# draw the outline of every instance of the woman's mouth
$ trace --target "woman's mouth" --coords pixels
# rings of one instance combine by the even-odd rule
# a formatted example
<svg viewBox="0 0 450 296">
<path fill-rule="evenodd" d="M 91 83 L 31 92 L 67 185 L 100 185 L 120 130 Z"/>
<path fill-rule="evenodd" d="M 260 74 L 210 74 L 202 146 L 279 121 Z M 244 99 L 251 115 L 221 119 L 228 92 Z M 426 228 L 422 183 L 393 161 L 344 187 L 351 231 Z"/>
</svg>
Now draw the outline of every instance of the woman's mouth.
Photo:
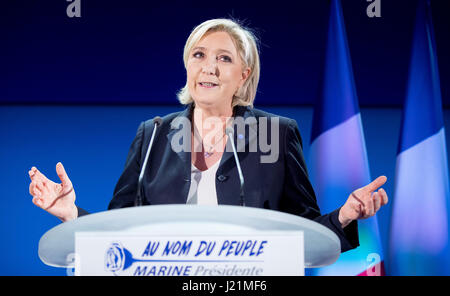
<svg viewBox="0 0 450 296">
<path fill-rule="evenodd" d="M 198 83 L 201 87 L 208 88 L 213 88 L 218 86 L 218 84 L 210 82 L 200 82 Z"/>
</svg>

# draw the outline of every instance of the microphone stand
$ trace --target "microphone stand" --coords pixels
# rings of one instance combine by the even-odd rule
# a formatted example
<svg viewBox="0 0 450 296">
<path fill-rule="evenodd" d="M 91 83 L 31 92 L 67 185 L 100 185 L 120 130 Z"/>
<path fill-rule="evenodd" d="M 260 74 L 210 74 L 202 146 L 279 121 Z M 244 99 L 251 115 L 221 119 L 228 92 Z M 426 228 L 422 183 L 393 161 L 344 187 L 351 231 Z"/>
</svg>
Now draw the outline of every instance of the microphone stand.
<svg viewBox="0 0 450 296">
<path fill-rule="evenodd" d="M 139 176 L 137 188 L 137 193 L 135 201 L 135 206 L 142 206 L 143 202 L 143 189 L 142 187 L 143 183 L 143 179 L 144 173 L 146 169 L 149 157 L 153 143 L 157 129 L 158 126 L 162 124 L 162 119 L 158 116 L 157 116 L 153 119 L 154 127 L 153 132 L 151 138 L 142 167 Z"/>
<path fill-rule="evenodd" d="M 230 127 L 226 128 L 226 132 L 228 136 L 232 146 L 234 157 L 238 172 L 240 183 L 240 204 L 241 206 L 245 206 L 244 193 L 244 179 L 236 149 L 234 141 L 234 130 Z"/>
</svg>

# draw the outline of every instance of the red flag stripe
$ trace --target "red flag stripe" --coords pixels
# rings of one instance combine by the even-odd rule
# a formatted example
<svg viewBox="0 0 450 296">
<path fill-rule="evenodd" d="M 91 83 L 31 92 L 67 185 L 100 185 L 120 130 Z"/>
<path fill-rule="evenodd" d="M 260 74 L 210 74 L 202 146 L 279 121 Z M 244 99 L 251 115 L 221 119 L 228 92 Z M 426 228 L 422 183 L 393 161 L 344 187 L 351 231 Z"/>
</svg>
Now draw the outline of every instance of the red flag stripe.
<svg viewBox="0 0 450 296">
<path fill-rule="evenodd" d="M 356 276 L 385 276 L 385 272 L 384 261 L 382 261 L 373 266 L 361 273 Z"/>
</svg>

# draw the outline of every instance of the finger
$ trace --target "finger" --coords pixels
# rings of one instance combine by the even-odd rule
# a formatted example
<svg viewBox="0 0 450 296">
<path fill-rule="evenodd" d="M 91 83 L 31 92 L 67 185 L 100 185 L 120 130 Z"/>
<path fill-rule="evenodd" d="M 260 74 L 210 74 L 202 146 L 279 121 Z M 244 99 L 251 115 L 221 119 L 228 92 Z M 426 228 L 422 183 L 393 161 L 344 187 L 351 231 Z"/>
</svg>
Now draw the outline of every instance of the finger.
<svg viewBox="0 0 450 296">
<path fill-rule="evenodd" d="M 62 183 L 63 187 L 71 187 L 72 185 L 72 184 L 61 162 L 58 162 L 56 166 L 56 171 Z"/>
<path fill-rule="evenodd" d="M 350 203 L 350 205 L 353 211 L 358 215 L 356 219 L 359 219 L 363 217 L 364 215 L 364 206 L 362 202 L 353 202 L 355 203 Z"/>
<path fill-rule="evenodd" d="M 373 216 L 374 212 L 374 199 L 371 197 L 373 196 L 370 196 L 363 199 L 364 207 L 364 214 L 365 218 L 372 216 Z"/>
<path fill-rule="evenodd" d="M 388 202 L 388 197 L 386 192 L 382 187 L 378 192 L 380 193 L 381 197 L 381 204 L 382 206 L 387 204 Z"/>
<path fill-rule="evenodd" d="M 377 190 L 380 187 L 386 183 L 387 179 L 387 177 L 385 176 L 380 176 L 373 181 L 363 188 L 369 192 L 373 192 Z"/>
<path fill-rule="evenodd" d="M 34 171 L 35 167 L 32 167 L 28 172 L 30 179 L 32 180 L 35 173 Z"/>
<path fill-rule="evenodd" d="M 34 196 L 34 192 L 33 187 L 34 189 L 34 185 L 33 180 L 31 183 L 30 181 L 29 190 L 30 195 Z"/>
<path fill-rule="evenodd" d="M 380 191 L 379 193 L 380 189 L 379 191 L 374 193 L 373 195 L 374 205 L 374 214 L 379 210 L 381 206 L 382 198 Z"/>
<path fill-rule="evenodd" d="M 28 172 L 30 179 L 33 180 L 37 178 L 37 168 L 33 166 Z"/>
<path fill-rule="evenodd" d="M 37 183 L 36 181 L 32 181 L 30 184 L 29 189 L 29 193 L 34 197 L 39 197 L 41 193 L 41 192 L 38 191 L 37 187 Z"/>
<path fill-rule="evenodd" d="M 31 171 L 32 171 L 33 177 L 32 175 L 32 180 L 36 180 L 42 182 L 46 180 L 47 178 L 35 167 L 33 167 Z"/>
<path fill-rule="evenodd" d="M 37 183 L 38 185 L 38 189 L 40 190 L 47 195 L 49 195 L 52 190 L 50 187 L 50 185 L 48 181 L 44 181 L 41 183 Z"/>
<path fill-rule="evenodd" d="M 38 182 L 34 183 L 36 184 L 36 188 L 39 193 L 37 196 L 41 198 L 45 195 L 49 194 L 47 189 L 43 184 L 44 183 Z"/>
<path fill-rule="evenodd" d="M 33 203 L 37 206 L 42 208 L 43 207 L 43 203 L 42 199 L 38 198 L 39 197 L 34 197 L 32 200 Z"/>
<path fill-rule="evenodd" d="M 41 207 L 45 209 L 46 207 L 47 209 L 48 205 L 52 204 L 54 200 L 54 195 L 50 193 L 51 191 L 48 186 L 50 185 L 46 182 L 39 183 L 39 181 L 36 186 L 37 186 L 37 190 L 38 188 L 41 193 L 40 198 L 41 203 Z"/>
</svg>

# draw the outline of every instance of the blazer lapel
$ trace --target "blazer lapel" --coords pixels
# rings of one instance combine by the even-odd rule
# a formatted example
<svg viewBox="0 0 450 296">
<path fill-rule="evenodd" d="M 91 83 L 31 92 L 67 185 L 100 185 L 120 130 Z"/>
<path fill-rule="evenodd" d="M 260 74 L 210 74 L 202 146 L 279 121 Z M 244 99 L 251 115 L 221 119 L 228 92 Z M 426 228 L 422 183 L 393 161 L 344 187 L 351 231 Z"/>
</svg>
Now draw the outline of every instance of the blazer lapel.
<svg viewBox="0 0 450 296">
<path fill-rule="evenodd" d="M 243 106 L 235 106 L 233 127 L 234 131 L 233 138 L 240 163 L 246 158 L 251 150 L 250 148 L 256 147 L 257 135 L 258 130 L 257 121 L 251 108 Z M 237 170 L 234 158 L 234 154 L 232 148 L 231 141 L 227 141 L 226 149 L 222 157 L 221 162 L 217 171 L 216 179 L 221 180 L 219 179 L 230 174 L 233 170 Z M 240 193 L 237 184 L 233 184 L 233 186 L 227 186 L 228 190 L 217 190 L 217 194 L 218 204 L 239 205 L 240 201 L 239 199 Z M 216 189 L 223 185 L 216 180 Z M 230 190 L 230 188 L 235 188 L 238 190 Z M 244 184 L 244 196 L 246 190 Z"/>
<path fill-rule="evenodd" d="M 255 144 L 257 139 L 257 134 L 258 130 L 257 121 L 250 107 L 242 106 L 236 106 L 234 114 L 233 131 L 234 129 L 233 138 L 236 149 L 238 153 L 239 160 L 245 157 L 249 151 L 249 143 Z M 221 162 L 218 170 L 222 173 L 226 173 L 231 168 L 235 167 L 234 160 L 234 155 L 232 147 L 230 141 L 227 141 L 226 148 L 221 160 Z M 248 130 L 244 129 L 246 124 L 248 126 Z M 230 160 L 232 163 L 231 167 L 229 164 Z"/>
<path fill-rule="evenodd" d="M 170 126 L 170 130 L 167 135 L 167 139 L 170 146 L 170 150 L 178 156 L 182 163 L 182 167 L 183 169 L 182 174 L 185 182 L 190 182 L 191 174 L 191 124 L 192 110 L 193 106 L 191 103 L 187 108 L 171 121 Z M 183 194 L 184 202 L 188 201 L 187 200 L 188 191 Z M 189 190 L 188 186 L 186 190 Z"/>
</svg>

